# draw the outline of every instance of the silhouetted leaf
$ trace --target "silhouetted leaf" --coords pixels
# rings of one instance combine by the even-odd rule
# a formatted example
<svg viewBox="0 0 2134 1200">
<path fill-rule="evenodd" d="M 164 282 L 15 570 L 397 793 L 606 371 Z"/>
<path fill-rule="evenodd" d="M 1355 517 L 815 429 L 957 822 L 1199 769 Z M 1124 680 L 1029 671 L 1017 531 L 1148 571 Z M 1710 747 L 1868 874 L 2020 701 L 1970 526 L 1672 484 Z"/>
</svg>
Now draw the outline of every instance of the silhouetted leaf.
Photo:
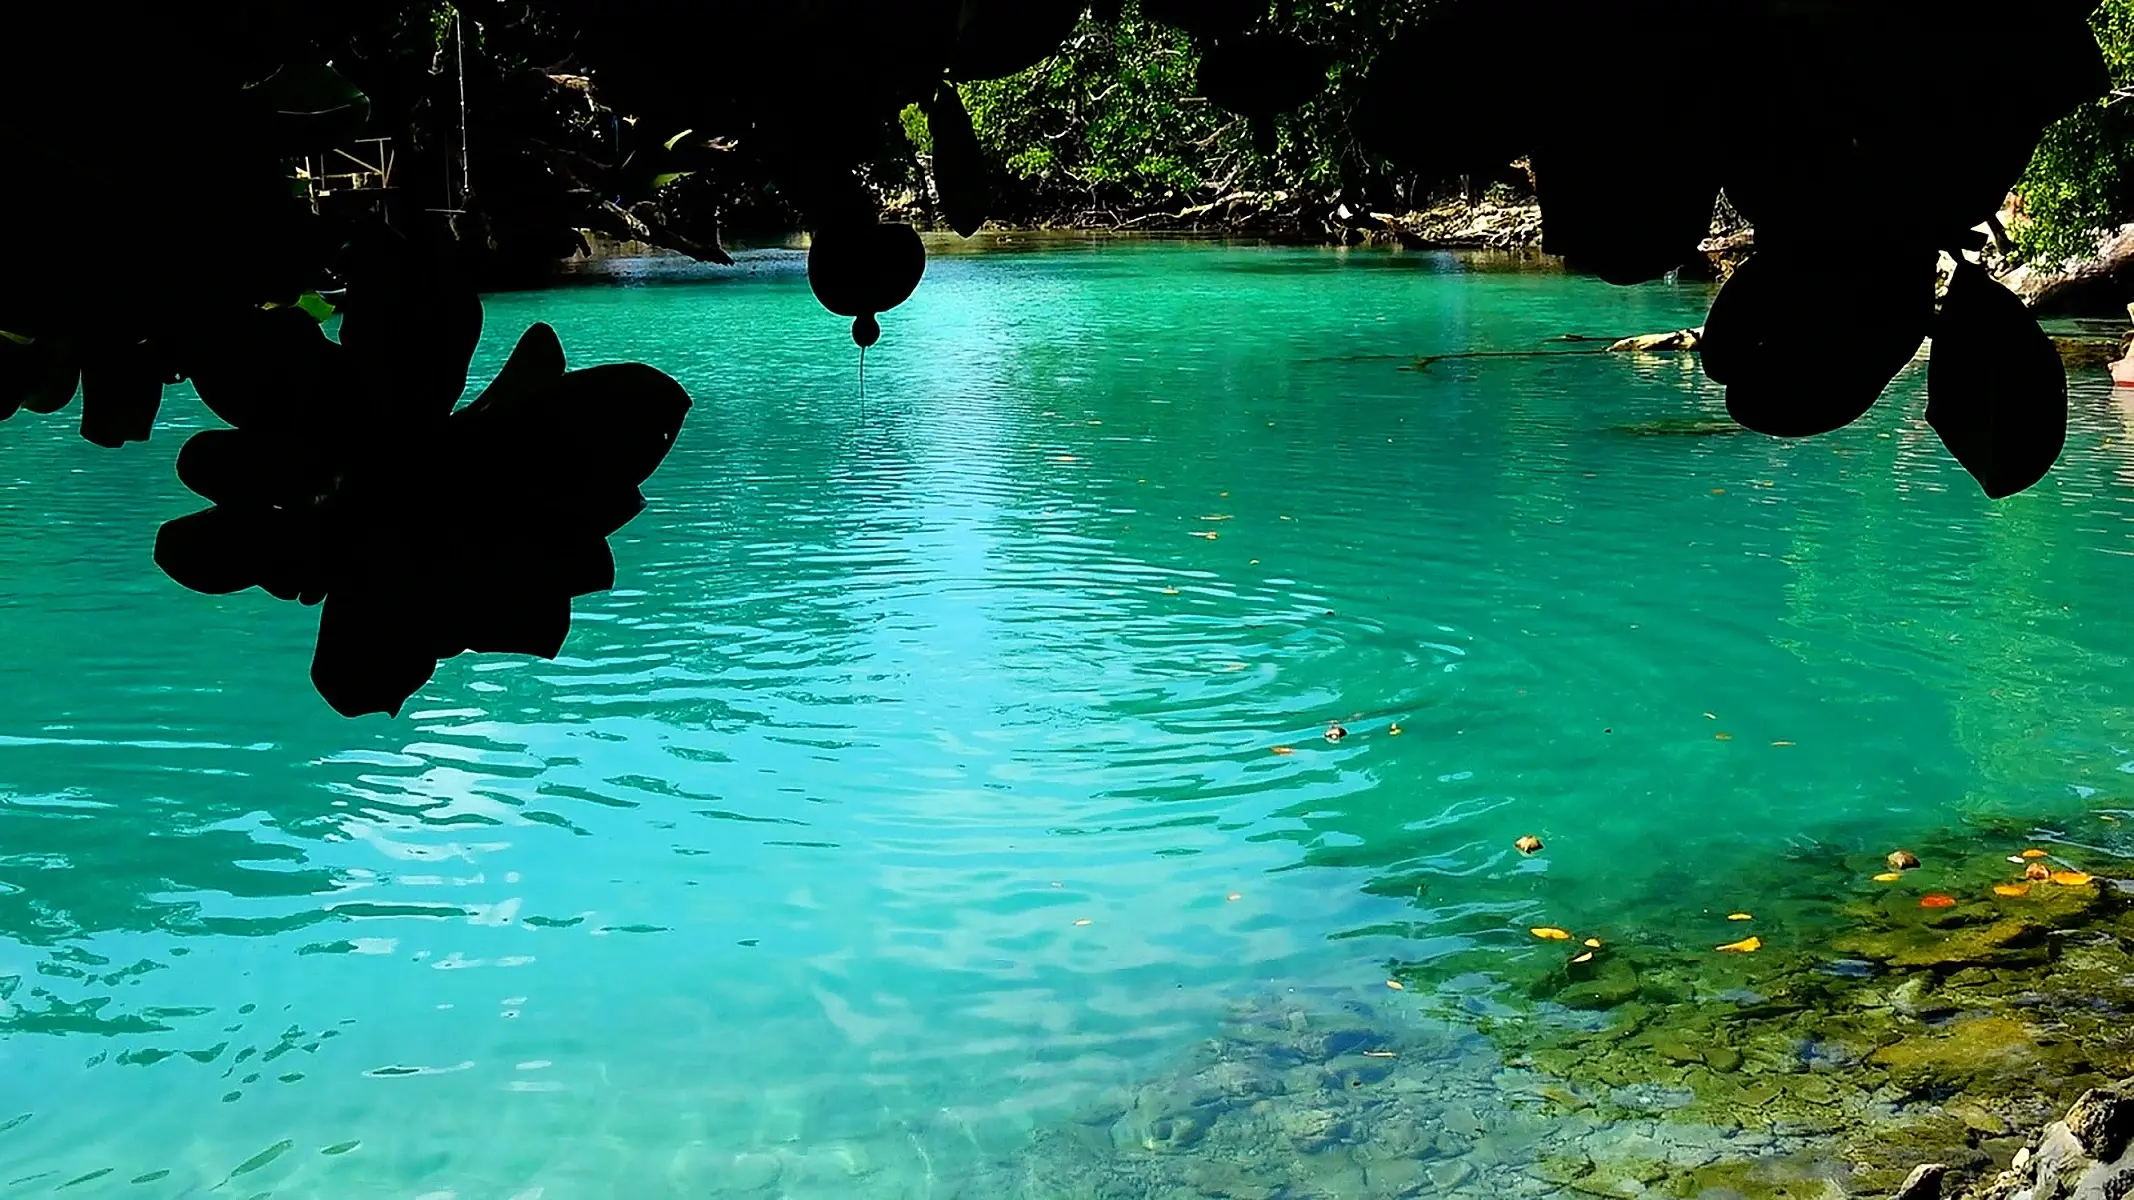
<svg viewBox="0 0 2134 1200">
<path fill-rule="evenodd" d="M 1532 162 L 1537 194 L 1542 206 L 1543 252 L 1563 256 L 1572 268 L 1589 271 L 1614 284 L 1632 284 L 1657 279 L 1699 257 L 1698 245 L 1709 233 L 1719 186 L 1706 161 L 1694 157 L 1661 165 L 1623 156 L 1619 147 L 1589 137 L 1534 151 Z"/>
<path fill-rule="evenodd" d="M 1990 497 L 1998 499 L 2022 491 L 2043 478 L 2064 447 L 2067 418 L 2066 373 L 2054 345 L 2018 299 L 1974 263 L 1963 261 L 1958 267 L 1932 328 L 1934 341 L 1929 366 L 1927 419 L 1950 451 Z"/>
<path fill-rule="evenodd" d="M 961 236 L 970 237 L 985 223 L 990 194 L 983 157 L 968 114 L 953 83 L 943 81 L 925 108 L 933 150 L 933 174 L 944 212 L 951 227 Z"/>
<path fill-rule="evenodd" d="M 143 346 L 133 345 L 113 348 L 87 362 L 82 370 L 82 437 L 108 449 L 149 438 L 164 388 L 160 370 L 154 365 Z"/>
<path fill-rule="evenodd" d="M 190 490 L 219 505 L 294 507 L 309 504 L 331 490 L 330 465 L 321 459 L 310 440 L 286 434 L 253 430 L 205 430 L 190 437 L 180 451 L 176 466 L 178 477 Z"/>
<path fill-rule="evenodd" d="M 545 323 L 535 323 L 524 332 L 506 362 L 482 393 L 461 412 L 470 415 L 520 402 L 553 384 L 563 376 L 566 366 L 564 353 L 554 329 Z"/>
<path fill-rule="evenodd" d="M 434 256 L 423 254 L 396 235 L 374 236 L 352 252 L 346 271 L 350 286 L 341 308 L 340 345 L 350 354 L 350 365 L 362 380 L 367 400 L 387 419 L 441 417 L 449 413 L 464 391 L 467 367 L 479 339 L 483 312 L 477 295 L 466 279 Z"/>
<path fill-rule="evenodd" d="M 1493 178 L 1519 155 L 1531 151 L 1535 124 L 1535 96 L 1527 87 L 1502 88 L 1502 64 L 1490 55 L 1463 51 L 1463 47 L 1520 43 L 1525 40 L 1518 5 L 1466 3 L 1434 8 L 1419 22 L 1401 29 L 1374 59 L 1362 83 L 1351 122 L 1360 140 L 1374 151 L 1434 181 L 1472 172 Z M 1474 97 L 1489 95 L 1489 104 L 1475 104 Z"/>
<path fill-rule="evenodd" d="M 209 594 L 233 593 L 257 585 L 263 576 L 264 551 L 259 542 L 267 532 L 262 523 L 222 508 L 213 508 L 165 522 L 159 529 L 154 552 L 155 561 L 171 579 L 192 590 Z"/>
<path fill-rule="evenodd" d="M 1849 262 L 1795 249 L 1762 249 L 1737 268 L 1712 304 L 1701 345 L 1703 367 L 1712 379 L 1726 384 L 1728 413 L 1749 429 L 1779 437 L 1811 436 L 1839 429 L 1865 413 L 1896 373 L 1914 357 L 1933 315 L 1933 261 L 1925 252 Z"/>
<path fill-rule="evenodd" d="M 244 308 L 214 321 L 195 341 L 187 372 L 206 407 L 230 424 L 246 430 L 285 431 L 314 428 L 329 415 L 344 411 L 351 380 L 344 365 L 343 348 L 330 341 L 317 321 L 301 308 L 291 306 L 272 309 Z"/>
<path fill-rule="evenodd" d="M 911 296 L 924 272 L 926 255 L 917 233 L 909 225 L 866 223 L 828 226 L 814 232 L 808 257 L 808 279 L 816 298 L 829 312 L 848 317 L 869 316 L 895 307 Z"/>
<path fill-rule="evenodd" d="M 1291 36 L 1268 33 L 1246 33 L 1219 38 L 1204 52 L 1198 65 L 1197 86 L 1209 101 L 1244 117 L 1266 120 L 1290 111 L 1319 95 L 1326 87 L 1327 59 L 1323 52 Z"/>
<path fill-rule="evenodd" d="M 323 604 L 311 676 L 317 690 L 340 714 L 351 717 L 380 712 L 396 716 L 407 699 L 433 676 L 437 659 L 422 648 L 436 637 L 414 606 L 397 603 L 370 590 L 331 593 Z"/>
<path fill-rule="evenodd" d="M 78 369 L 74 358 L 58 339 L 47 337 L 24 342 L 0 337 L 0 420 L 21 408 L 40 414 L 56 412 L 72 400 L 78 385 Z"/>
<path fill-rule="evenodd" d="M 1084 8 L 1083 0 L 962 0 L 949 76 L 958 81 L 997 79 L 1020 72 L 1056 52 L 1072 31 Z"/>
</svg>

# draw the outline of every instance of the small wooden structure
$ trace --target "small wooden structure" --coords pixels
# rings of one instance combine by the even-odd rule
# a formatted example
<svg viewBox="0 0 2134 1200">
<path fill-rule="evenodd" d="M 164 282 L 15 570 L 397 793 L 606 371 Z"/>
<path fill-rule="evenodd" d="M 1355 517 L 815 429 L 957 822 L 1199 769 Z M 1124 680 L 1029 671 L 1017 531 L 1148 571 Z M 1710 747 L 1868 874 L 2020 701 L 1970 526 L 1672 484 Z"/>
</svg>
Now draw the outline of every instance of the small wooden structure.
<svg viewBox="0 0 2134 1200">
<path fill-rule="evenodd" d="M 381 200 L 394 188 L 393 175 L 395 155 L 391 137 L 358 139 L 350 148 L 335 148 L 318 155 L 306 155 L 295 164 L 295 179 L 304 186 L 309 204 L 315 213 L 323 210 L 324 206 L 343 204 L 349 199 Z"/>
</svg>

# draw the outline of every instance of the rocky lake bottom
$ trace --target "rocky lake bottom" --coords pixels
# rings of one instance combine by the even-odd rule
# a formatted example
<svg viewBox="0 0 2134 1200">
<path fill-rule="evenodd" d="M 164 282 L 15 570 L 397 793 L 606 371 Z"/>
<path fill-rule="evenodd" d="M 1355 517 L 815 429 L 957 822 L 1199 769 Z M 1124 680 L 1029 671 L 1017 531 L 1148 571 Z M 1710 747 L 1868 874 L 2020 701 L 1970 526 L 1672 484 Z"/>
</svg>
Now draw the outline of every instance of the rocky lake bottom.
<svg viewBox="0 0 2134 1200">
<path fill-rule="evenodd" d="M 1532 932 L 1547 951 L 1512 967 L 1460 955 L 1424 967 L 1392 964 L 1382 997 L 1270 996 L 1239 1006 L 1219 1032 L 1166 1076 L 1118 1093 L 1039 1133 L 1012 1159 L 979 1172 L 958 1195 L 1258 1200 L 1316 1197 L 1577 1197 L 1813 1200 L 1893 1193 L 1917 1164 L 1947 1164 L 1951 1189 L 1983 1184 L 2037 1142 L 2036 1132 L 2086 1090 L 2134 1074 L 2134 891 L 2124 814 L 2100 810 L 2095 826 L 2049 840 L 2014 825 L 1962 831 L 1917 848 L 1920 868 L 1893 872 L 1882 859 L 1797 856 L 1786 864 L 1793 893 L 1841 895 L 1820 923 L 1775 931 L 1754 913 L 1718 913 L 1715 927 L 1743 936 L 1710 946 L 1687 934 L 1612 940 L 1542 926 Z"/>
</svg>

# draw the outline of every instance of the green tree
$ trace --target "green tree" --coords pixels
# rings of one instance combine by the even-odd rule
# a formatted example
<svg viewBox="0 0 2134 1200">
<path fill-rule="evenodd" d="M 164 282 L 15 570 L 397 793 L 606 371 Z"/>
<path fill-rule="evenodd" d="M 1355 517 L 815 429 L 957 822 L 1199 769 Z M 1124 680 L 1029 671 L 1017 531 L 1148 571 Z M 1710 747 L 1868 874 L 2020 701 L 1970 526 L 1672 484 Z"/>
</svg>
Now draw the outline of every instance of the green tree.
<svg viewBox="0 0 2134 1200">
<path fill-rule="evenodd" d="M 2093 253 L 2100 235 L 2134 219 L 2134 105 L 2115 96 L 2079 108 L 2047 130 L 2018 189 L 2023 218 L 2011 232 L 2024 259 L 2051 264 Z M 2106 0 L 2090 17 L 2110 68 L 2115 89 L 2134 85 L 2134 0 Z"/>
</svg>

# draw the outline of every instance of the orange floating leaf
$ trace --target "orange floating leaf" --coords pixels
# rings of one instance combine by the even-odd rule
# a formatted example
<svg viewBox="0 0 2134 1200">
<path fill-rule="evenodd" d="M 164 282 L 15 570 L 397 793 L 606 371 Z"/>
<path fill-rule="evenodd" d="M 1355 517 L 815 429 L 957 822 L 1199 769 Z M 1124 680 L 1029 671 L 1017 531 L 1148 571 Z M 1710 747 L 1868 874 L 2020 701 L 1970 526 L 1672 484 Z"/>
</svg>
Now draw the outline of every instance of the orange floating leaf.
<svg viewBox="0 0 2134 1200">
<path fill-rule="evenodd" d="M 2021 897 L 2026 895 L 2030 892 L 2032 885 L 2028 882 L 2019 884 L 1999 884 L 1994 886 L 1993 890 L 1996 895 L 2007 897 Z"/>
<path fill-rule="evenodd" d="M 1954 897 L 1938 893 L 1931 893 L 1922 897 L 1919 902 L 1921 907 L 1931 909 L 1940 909 L 1954 907 L 1957 902 Z"/>
<path fill-rule="evenodd" d="M 1759 937 L 1752 936 L 1737 942 L 1718 946 L 1716 949 L 1721 952 L 1744 953 L 1752 953 L 1761 949 L 1762 943 Z"/>
<path fill-rule="evenodd" d="M 2022 851 L 2020 856 L 2024 859 L 2036 859 L 2048 857 L 2048 851 L 2037 848 L 2029 848 Z"/>
<path fill-rule="evenodd" d="M 1529 930 L 1534 937 L 1545 940 L 1571 940 L 1573 935 L 1569 932 L 1560 928 L 1552 927 L 1534 927 Z"/>
<path fill-rule="evenodd" d="M 2093 882 L 2093 877 L 2087 873 L 2068 871 L 2052 872 L 2050 878 L 2053 883 L 2065 886 L 2083 886 Z"/>
<path fill-rule="evenodd" d="M 1721 741 L 1732 741 L 1732 734 L 1725 732 L 1714 733 L 1714 739 Z"/>
</svg>

